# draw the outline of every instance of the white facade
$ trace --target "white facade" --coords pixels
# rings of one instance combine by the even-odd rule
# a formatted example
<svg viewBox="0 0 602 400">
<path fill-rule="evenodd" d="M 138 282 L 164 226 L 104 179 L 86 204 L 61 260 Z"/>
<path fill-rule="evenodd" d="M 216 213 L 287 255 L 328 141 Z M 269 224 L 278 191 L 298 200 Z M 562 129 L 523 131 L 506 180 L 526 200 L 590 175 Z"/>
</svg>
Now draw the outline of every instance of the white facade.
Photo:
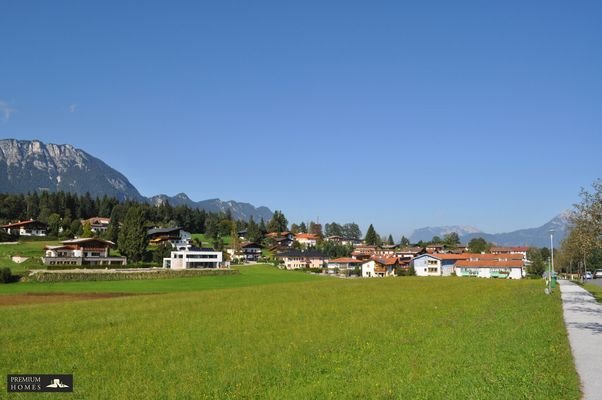
<svg viewBox="0 0 602 400">
<path fill-rule="evenodd" d="M 439 258 L 433 255 L 424 254 L 413 259 L 410 263 L 413 265 L 416 276 L 451 276 L 455 270 L 455 260 L 453 259 Z"/>
<path fill-rule="evenodd" d="M 378 263 L 374 260 L 370 260 L 362 263 L 361 268 L 362 274 L 361 276 L 365 278 L 395 276 L 395 271 L 394 267 L 382 265 Z"/>
<path fill-rule="evenodd" d="M 203 268 L 221 268 L 223 259 L 222 252 L 207 249 L 201 249 L 197 250 L 193 250 L 171 251 L 171 258 L 163 258 L 163 268 L 180 269 Z"/>
<path fill-rule="evenodd" d="M 521 267 L 457 267 L 456 272 L 457 276 L 466 277 L 495 278 L 518 279 L 522 279 L 523 275 Z"/>
</svg>

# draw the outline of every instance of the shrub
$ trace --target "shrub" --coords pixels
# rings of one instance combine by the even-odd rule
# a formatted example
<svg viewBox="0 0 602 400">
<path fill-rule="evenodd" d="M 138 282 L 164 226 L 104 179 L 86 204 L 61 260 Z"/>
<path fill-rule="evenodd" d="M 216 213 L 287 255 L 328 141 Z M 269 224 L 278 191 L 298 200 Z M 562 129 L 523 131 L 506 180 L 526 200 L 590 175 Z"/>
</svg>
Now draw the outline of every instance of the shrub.
<svg viewBox="0 0 602 400">
<path fill-rule="evenodd" d="M 6 267 L 2 267 L 4 268 L 0 268 L 0 283 L 9 283 L 13 281 L 12 276 L 12 274 L 10 268 Z"/>
</svg>

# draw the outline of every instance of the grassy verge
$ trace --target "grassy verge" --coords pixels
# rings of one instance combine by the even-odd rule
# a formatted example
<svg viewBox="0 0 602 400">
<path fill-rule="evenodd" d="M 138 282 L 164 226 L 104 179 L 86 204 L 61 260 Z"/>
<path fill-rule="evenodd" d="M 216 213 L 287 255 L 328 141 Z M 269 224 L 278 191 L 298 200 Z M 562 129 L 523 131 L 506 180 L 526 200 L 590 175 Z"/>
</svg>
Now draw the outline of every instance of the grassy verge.
<svg viewBox="0 0 602 400">
<path fill-rule="evenodd" d="M 95 301 L 0 308 L 0 341 L 3 345 L 0 375 L 19 372 L 74 373 L 76 385 L 72 398 L 185 399 L 285 398 L 290 399 L 579 399 L 579 385 L 563 323 L 559 290 L 551 296 L 543 295 L 540 282 L 524 281 L 410 278 L 339 280 L 279 271 L 268 271 L 266 267 L 250 269 L 240 277 L 258 276 L 274 282 L 275 272 L 313 280 L 155 296 L 141 296 Z"/>
<path fill-rule="evenodd" d="M 595 298 L 598 302 L 602 302 L 602 287 L 594 284 L 589 283 L 585 283 L 584 285 L 583 283 L 583 287 L 591 293 Z"/>
</svg>

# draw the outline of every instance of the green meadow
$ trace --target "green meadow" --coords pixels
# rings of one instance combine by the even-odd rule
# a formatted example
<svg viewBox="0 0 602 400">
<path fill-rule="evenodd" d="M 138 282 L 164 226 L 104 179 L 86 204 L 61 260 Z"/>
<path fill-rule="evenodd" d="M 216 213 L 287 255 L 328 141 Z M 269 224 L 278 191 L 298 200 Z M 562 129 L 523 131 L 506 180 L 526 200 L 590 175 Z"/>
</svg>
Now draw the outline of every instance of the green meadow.
<svg viewBox="0 0 602 400">
<path fill-rule="evenodd" d="M 61 243 L 58 241 L 20 241 L 14 244 L 0 244 L 0 267 L 9 267 L 13 273 L 20 273 L 30 269 L 43 268 L 40 258 L 44 253 L 44 247 L 47 245 L 56 245 Z M 16 263 L 11 260 L 12 256 L 28 257 L 29 259 L 22 263 Z"/>
<path fill-rule="evenodd" d="M 140 293 L 139 296 L 48 304 L 0 307 L 0 376 L 10 373 L 73 373 L 75 390 L 69 399 L 241 399 L 254 398 L 283 399 L 579 399 L 579 386 L 563 322 L 559 291 L 545 297 L 541 281 L 516 281 L 454 278 L 419 278 L 351 279 L 323 278 L 299 272 L 281 271 L 268 266 L 242 267 L 240 276 L 171 279 L 157 281 L 90 282 L 57 284 L 20 284 L 0 285 L 3 294 L 56 290 L 64 292 L 101 291 Z M 68 395 L 49 394 L 35 398 L 62 398 Z M 9 398 L 32 398 L 30 394 L 14 395 Z"/>
</svg>

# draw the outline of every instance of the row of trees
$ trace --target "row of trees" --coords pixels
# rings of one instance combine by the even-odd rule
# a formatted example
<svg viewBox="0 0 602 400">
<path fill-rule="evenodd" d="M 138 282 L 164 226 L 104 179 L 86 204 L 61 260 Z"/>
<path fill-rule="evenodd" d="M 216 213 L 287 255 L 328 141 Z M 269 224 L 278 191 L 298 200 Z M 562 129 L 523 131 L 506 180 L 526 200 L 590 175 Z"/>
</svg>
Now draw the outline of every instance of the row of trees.
<svg viewBox="0 0 602 400">
<path fill-rule="evenodd" d="M 598 179 L 592 184 L 592 192 L 582 189 L 580 195 L 581 199 L 580 203 L 574 205 L 574 209 L 569 218 L 571 226 L 568 234 L 562 242 L 559 250 L 555 259 L 555 263 L 560 271 L 572 273 L 583 273 L 587 270 L 598 268 L 602 265 L 602 180 Z"/>
</svg>

